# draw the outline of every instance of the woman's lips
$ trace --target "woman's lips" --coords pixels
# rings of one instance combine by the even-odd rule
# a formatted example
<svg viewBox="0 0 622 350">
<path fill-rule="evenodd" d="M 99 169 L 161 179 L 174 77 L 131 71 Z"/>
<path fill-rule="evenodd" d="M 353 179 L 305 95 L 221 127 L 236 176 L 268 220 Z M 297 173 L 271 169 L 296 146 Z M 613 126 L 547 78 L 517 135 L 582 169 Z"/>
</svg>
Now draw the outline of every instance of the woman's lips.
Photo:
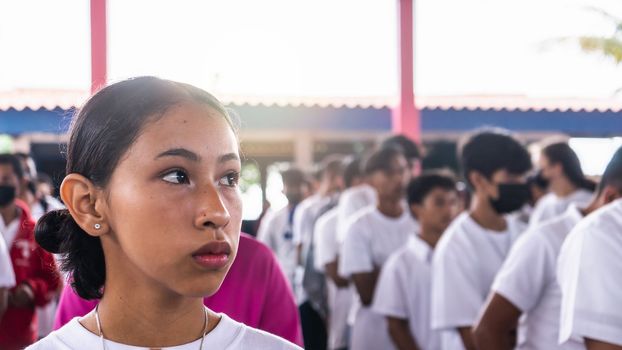
<svg viewBox="0 0 622 350">
<path fill-rule="evenodd" d="M 214 270 L 219 270 L 227 266 L 231 250 L 230 245 L 225 241 L 214 241 L 204 245 L 192 254 L 194 261 L 201 266 L 207 269 Z"/>
</svg>

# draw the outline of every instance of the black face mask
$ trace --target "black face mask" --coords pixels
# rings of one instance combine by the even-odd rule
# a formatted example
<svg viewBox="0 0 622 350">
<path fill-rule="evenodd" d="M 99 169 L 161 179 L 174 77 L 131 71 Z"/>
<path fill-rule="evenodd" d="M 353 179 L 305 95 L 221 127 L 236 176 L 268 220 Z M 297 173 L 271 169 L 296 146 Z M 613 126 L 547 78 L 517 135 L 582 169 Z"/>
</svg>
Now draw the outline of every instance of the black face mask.
<svg viewBox="0 0 622 350">
<path fill-rule="evenodd" d="M 3 207 L 11 203 L 15 199 L 16 193 L 16 188 L 12 186 L 8 185 L 0 185 L 0 207 Z"/>
<path fill-rule="evenodd" d="M 495 211 L 500 214 L 505 214 L 513 212 L 519 209 L 529 201 L 531 193 L 527 184 L 499 184 L 498 187 L 499 197 L 495 199 L 490 198 L 490 202 Z"/>
</svg>

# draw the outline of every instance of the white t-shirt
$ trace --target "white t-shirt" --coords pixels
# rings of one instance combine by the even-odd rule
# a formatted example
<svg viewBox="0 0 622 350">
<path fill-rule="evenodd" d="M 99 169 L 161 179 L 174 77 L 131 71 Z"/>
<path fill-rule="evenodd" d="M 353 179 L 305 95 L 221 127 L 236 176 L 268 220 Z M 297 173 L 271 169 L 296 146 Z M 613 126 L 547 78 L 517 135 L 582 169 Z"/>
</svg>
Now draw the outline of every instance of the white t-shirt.
<svg viewBox="0 0 622 350">
<path fill-rule="evenodd" d="M 434 249 L 417 236 L 411 237 L 406 247 L 390 257 L 382 270 L 375 293 L 372 309 L 379 314 L 407 320 L 409 324 L 410 331 L 420 349 L 425 350 L 436 350 L 440 348 L 440 333 L 432 330 L 430 326 L 430 305 L 431 263 Z"/>
<path fill-rule="evenodd" d="M 233 320 L 221 313 L 221 319 L 216 327 L 204 337 L 203 349 L 251 349 L 262 350 L 285 349 L 300 349 L 299 347 L 271 334 L 244 325 Z M 75 317 L 72 321 L 42 340 L 26 348 L 28 350 L 81 350 L 85 349 L 94 350 L 102 349 L 100 337 L 85 329 Z M 145 348 L 126 345 L 109 341 L 105 341 L 106 350 L 140 350 Z M 161 348 L 171 350 L 199 350 L 200 339 L 190 343 L 178 346 Z"/>
<path fill-rule="evenodd" d="M 418 224 L 407 209 L 399 218 L 390 218 L 381 213 L 374 205 L 362 209 L 351 217 L 341 251 L 339 265 L 339 274 L 347 278 L 357 273 L 368 273 L 381 268 L 387 260 L 389 256 L 405 246 L 409 238 L 415 235 L 418 230 Z M 372 311 L 370 307 L 363 307 L 357 294 L 351 310 L 353 321 L 351 344 L 351 349 L 368 349 L 372 350 L 393 348 L 393 344 L 389 336 L 385 317 Z"/>
<path fill-rule="evenodd" d="M 432 329 L 442 330 L 442 349 L 464 349 L 459 333 L 456 328 L 473 326 L 485 301 L 497 272 L 501 267 L 513 243 L 526 226 L 513 217 L 506 217 L 507 225 L 507 230 L 502 232 L 485 229 L 473 220 L 469 213 L 462 213 L 451 224 L 440 239 L 434 255 L 432 267 L 432 306 L 431 319 Z"/>
<path fill-rule="evenodd" d="M 293 240 L 293 233 L 292 226 L 290 222 L 290 208 L 287 206 L 277 211 L 269 213 L 262 221 L 258 230 L 257 239 L 267 245 L 275 254 L 285 274 L 293 287 L 295 269 L 297 264 L 296 257 L 296 246 Z"/>
<path fill-rule="evenodd" d="M 13 268 L 8 248 L 4 239 L 0 237 L 0 288 L 11 288 L 15 286 L 16 282 Z"/>
<path fill-rule="evenodd" d="M 581 341 L 585 338 L 589 338 L 622 346 L 622 289 L 620 283 L 622 272 L 622 198 L 591 214 L 577 225 L 568 236 L 562 247 L 558 262 L 558 279 L 562 292 L 560 328 L 560 342 L 565 342 L 571 339 Z"/>
<path fill-rule="evenodd" d="M 348 316 L 353 297 L 353 291 L 349 288 L 338 288 L 332 280 L 333 279 L 327 278 L 327 293 L 329 312 L 328 320 L 329 334 L 328 345 L 329 349 L 336 349 L 347 348 L 349 339 Z M 318 219 L 316 223 L 314 236 L 315 242 L 315 260 L 314 262 L 316 270 L 324 272 L 326 264 L 333 262 L 337 259 L 339 249 L 339 245 L 337 241 L 337 220 L 338 216 L 337 208 L 333 208 Z"/>
<path fill-rule="evenodd" d="M 20 219 L 19 217 L 16 218 L 11 222 L 7 225 L 4 220 L 0 215 L 0 231 L 2 234 L 7 247 L 9 250 L 13 243 L 13 242 L 19 231 Z"/>
<path fill-rule="evenodd" d="M 530 228 L 547 220 L 563 214 L 570 204 L 574 204 L 581 208 L 587 207 L 590 203 L 593 197 L 593 193 L 584 189 L 580 189 L 567 196 L 562 198 L 552 193 L 548 193 L 539 200 L 530 216 L 529 223 Z"/>
<path fill-rule="evenodd" d="M 376 192 L 374 188 L 367 184 L 362 184 L 357 186 L 346 189 L 341 195 L 338 206 L 338 241 L 343 242 L 346 232 L 348 220 L 359 210 L 368 206 L 375 206 L 377 201 Z"/>
<path fill-rule="evenodd" d="M 519 325 L 517 349 L 525 350 L 550 349 L 585 349 L 580 344 L 570 343 L 563 346 L 558 345 L 559 327 L 559 318 L 561 302 L 561 291 L 556 277 L 558 255 L 565 238 L 575 226 L 584 217 L 575 205 L 570 205 L 565 213 L 534 227 L 517 240 L 493 283 L 492 290 L 506 298 L 524 313 Z"/>
</svg>

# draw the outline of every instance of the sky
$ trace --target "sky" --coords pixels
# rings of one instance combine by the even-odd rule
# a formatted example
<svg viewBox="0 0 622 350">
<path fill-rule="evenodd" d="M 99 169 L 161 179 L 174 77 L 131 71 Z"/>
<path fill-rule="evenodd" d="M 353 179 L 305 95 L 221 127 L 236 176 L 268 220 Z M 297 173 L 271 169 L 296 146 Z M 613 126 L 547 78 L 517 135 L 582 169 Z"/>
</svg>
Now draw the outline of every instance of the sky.
<svg viewBox="0 0 622 350">
<path fill-rule="evenodd" d="M 138 75 L 154 75 L 196 84 L 218 95 L 354 97 L 391 97 L 397 94 L 398 80 L 396 0 L 227 0 L 108 0 L 109 80 L 116 81 Z M 609 98 L 616 89 L 622 87 L 622 67 L 598 55 L 585 55 L 573 44 L 542 45 L 552 39 L 582 35 L 610 35 L 615 27 L 599 15 L 587 10 L 586 6 L 596 6 L 622 17 L 622 0 L 421 0 L 416 2 L 415 19 L 415 90 L 418 95 L 442 95 L 503 94 L 551 97 Z M 0 89 L 33 88 L 88 89 L 90 80 L 89 0 L 0 0 Z"/>
</svg>

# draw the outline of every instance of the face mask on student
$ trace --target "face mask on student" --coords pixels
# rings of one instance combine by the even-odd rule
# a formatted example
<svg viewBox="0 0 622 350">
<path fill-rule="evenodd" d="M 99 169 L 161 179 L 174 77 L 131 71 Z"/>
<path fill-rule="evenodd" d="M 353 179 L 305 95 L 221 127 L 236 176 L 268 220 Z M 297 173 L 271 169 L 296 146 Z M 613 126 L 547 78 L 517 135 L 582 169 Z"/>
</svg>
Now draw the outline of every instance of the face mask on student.
<svg viewBox="0 0 622 350">
<path fill-rule="evenodd" d="M 15 199 L 16 193 L 16 189 L 14 186 L 6 185 L 0 185 L 0 207 L 3 207 L 9 204 Z"/>
<path fill-rule="evenodd" d="M 528 185 L 524 184 L 498 184 L 498 198 L 495 199 L 491 198 L 490 203 L 495 211 L 500 214 L 506 214 L 518 210 L 526 204 L 530 198 L 531 194 Z"/>
</svg>

